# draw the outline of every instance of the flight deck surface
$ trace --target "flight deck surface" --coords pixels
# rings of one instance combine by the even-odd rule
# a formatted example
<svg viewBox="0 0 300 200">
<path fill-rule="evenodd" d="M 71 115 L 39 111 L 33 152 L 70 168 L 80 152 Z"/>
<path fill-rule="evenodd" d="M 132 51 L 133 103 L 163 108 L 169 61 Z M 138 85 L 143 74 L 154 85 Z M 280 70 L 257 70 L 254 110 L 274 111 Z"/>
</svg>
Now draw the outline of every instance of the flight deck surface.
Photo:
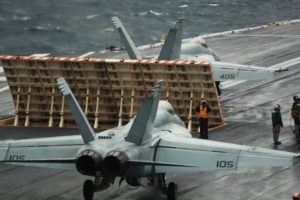
<svg viewBox="0 0 300 200">
<path fill-rule="evenodd" d="M 293 122 L 288 114 L 292 104 L 294 95 L 299 94 L 300 78 L 300 24 L 279 26 L 220 37 L 207 39 L 209 46 L 219 54 L 222 60 L 234 63 L 249 64 L 273 68 L 289 66 L 289 70 L 278 74 L 271 80 L 239 82 L 222 82 L 223 87 L 221 100 L 226 126 L 210 133 L 209 138 L 213 140 L 286 151 L 297 152 L 299 147 L 295 142 L 295 136 L 292 132 Z M 226 199 L 230 200 L 253 199 L 276 199 L 280 200 L 291 199 L 292 193 L 300 190 L 300 163 L 297 159 L 293 168 L 256 168 L 233 171 L 206 172 L 186 174 L 167 174 L 168 181 L 174 181 L 178 183 L 179 199 L 200 199 L 209 200 Z M 76 172 L 44 169 L 29 167 L 2 165 L 0 169 L 0 199 L 45 200 L 69 200 L 82 199 L 82 187 L 85 177 Z M 137 199 L 141 200 L 152 199 L 152 192 L 143 188 L 134 188 L 124 184 L 118 187 L 118 179 L 114 186 L 105 191 L 95 193 L 95 199 Z M 73 129 L 67 131 L 54 129 L 50 130 L 0 127 L 0 139 L 12 139 L 67 135 L 77 132 Z M 283 107 L 281 111 L 284 125 L 280 137 L 282 144 L 277 147 L 273 145 L 271 122 L 271 111 L 273 106 L 278 103 Z M 8 91 L 0 92 L 0 116 L 9 115 L 13 110 L 13 104 Z M 1 89 L 6 86 L 4 82 L 0 82 Z M 160 195 L 158 199 L 166 199 L 165 195 Z"/>
</svg>

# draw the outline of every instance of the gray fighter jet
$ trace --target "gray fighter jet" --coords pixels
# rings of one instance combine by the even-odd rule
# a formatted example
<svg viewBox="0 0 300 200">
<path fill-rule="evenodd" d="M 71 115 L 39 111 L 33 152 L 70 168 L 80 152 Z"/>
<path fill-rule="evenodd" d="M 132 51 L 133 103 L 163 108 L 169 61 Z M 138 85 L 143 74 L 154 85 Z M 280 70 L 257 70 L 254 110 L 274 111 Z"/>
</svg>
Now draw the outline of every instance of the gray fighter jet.
<svg viewBox="0 0 300 200">
<path fill-rule="evenodd" d="M 160 52 L 158 56 L 156 55 L 144 57 L 142 55 L 138 48 L 137 48 L 118 17 L 112 17 L 112 22 L 115 28 L 118 32 L 125 47 L 127 52 L 130 59 L 143 59 L 174 60 L 198 60 L 206 61 L 211 62 L 217 87 L 219 95 L 221 92 L 219 88 L 220 81 L 235 80 L 258 80 L 265 79 L 273 77 L 275 72 L 279 72 L 282 70 L 274 70 L 256 66 L 245 65 L 221 62 L 219 56 L 210 48 L 208 46 L 205 40 L 199 37 L 189 40 L 188 42 L 182 43 L 182 25 L 183 19 L 179 19 L 174 27 L 170 29 L 165 41 Z"/>
<path fill-rule="evenodd" d="M 170 173 L 185 173 L 224 170 L 234 170 L 245 167 L 263 167 L 267 166 L 278 167 L 288 167 L 292 165 L 293 158 L 300 155 L 292 153 L 266 149 L 192 138 L 181 119 L 175 114 L 171 105 L 166 101 L 160 101 L 160 92 L 163 81 L 158 81 L 151 95 L 145 97 L 138 113 L 127 125 L 97 133 L 92 129 L 68 85 L 64 78 L 58 78 L 58 86 L 65 97 L 72 112 L 79 129 L 81 136 L 70 136 L 46 138 L 4 141 L 0 141 L 0 159 L 2 163 L 18 165 L 33 166 L 71 170 L 76 170 L 83 175 L 94 177 L 94 181 L 88 179 L 84 183 L 83 190 L 84 200 L 92 200 L 95 192 L 104 190 L 114 183 L 116 178 L 120 178 L 119 184 L 125 180 L 130 186 L 152 186 L 160 190 L 171 200 L 177 200 L 177 186 L 174 182 L 166 183 L 165 174 Z"/>
</svg>

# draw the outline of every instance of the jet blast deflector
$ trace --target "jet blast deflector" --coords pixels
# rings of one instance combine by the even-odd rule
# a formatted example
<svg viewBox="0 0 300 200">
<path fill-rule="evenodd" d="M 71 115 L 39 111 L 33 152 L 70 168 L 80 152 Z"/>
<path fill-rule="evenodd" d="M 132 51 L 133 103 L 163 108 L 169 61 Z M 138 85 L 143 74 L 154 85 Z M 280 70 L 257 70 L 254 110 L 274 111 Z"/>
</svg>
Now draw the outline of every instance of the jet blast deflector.
<svg viewBox="0 0 300 200">
<path fill-rule="evenodd" d="M 164 80 L 164 86 L 161 92 L 161 99 L 169 101 L 172 105 L 176 114 L 187 124 L 189 124 L 189 131 L 192 128 L 196 130 L 198 122 L 194 109 L 203 96 L 206 100 L 212 109 L 210 116 L 209 126 L 214 127 L 222 125 L 224 123 L 218 95 L 217 94 L 212 70 L 209 62 L 201 61 L 189 61 L 183 60 L 179 61 L 136 60 L 112 59 L 88 58 L 46 57 L 24 56 L 0 56 L 9 87 L 13 98 L 16 110 L 14 118 L 7 124 L 16 126 L 63 127 L 75 127 L 74 119 L 66 102 L 68 98 L 61 95 L 56 84 L 56 79 L 63 76 L 69 84 L 74 95 L 92 127 L 96 129 L 106 129 L 125 124 L 136 114 L 145 96 L 151 93 L 151 91 L 157 80 Z"/>
</svg>

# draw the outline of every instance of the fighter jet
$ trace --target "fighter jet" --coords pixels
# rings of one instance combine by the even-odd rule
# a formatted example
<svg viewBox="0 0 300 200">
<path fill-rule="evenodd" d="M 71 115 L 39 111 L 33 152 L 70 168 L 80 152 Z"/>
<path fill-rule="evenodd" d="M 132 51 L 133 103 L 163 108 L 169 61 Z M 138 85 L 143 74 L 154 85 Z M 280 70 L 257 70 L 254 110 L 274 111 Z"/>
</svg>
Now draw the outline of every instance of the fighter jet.
<svg viewBox="0 0 300 200">
<path fill-rule="evenodd" d="M 96 134 L 91 127 L 66 81 L 62 77 L 57 80 L 59 89 L 65 97 L 72 112 L 81 136 L 70 136 L 46 138 L 0 141 L 0 159 L 2 163 L 17 165 L 33 166 L 71 170 L 76 170 L 82 175 L 94 177 L 94 180 L 85 180 L 83 187 L 83 195 L 85 200 L 92 200 L 95 193 L 109 188 L 119 178 L 119 184 L 125 181 L 132 186 L 152 186 L 167 195 L 168 200 L 177 200 L 177 186 L 175 182 L 166 183 L 166 173 L 187 173 L 222 170 L 235 170 L 245 167 L 290 167 L 294 158 L 299 154 L 266 149 L 193 138 L 186 128 L 184 123 L 175 113 L 170 103 L 160 100 L 160 93 L 163 82 L 158 80 L 151 95 L 146 96 L 136 116 L 127 125 L 117 128 L 110 129 Z"/>
<path fill-rule="evenodd" d="M 220 61 L 220 57 L 210 48 L 208 46 L 206 42 L 203 38 L 199 37 L 189 40 L 188 42 L 182 43 L 182 31 L 183 27 L 182 25 L 183 19 L 179 19 L 174 27 L 169 30 L 168 34 L 160 52 L 158 56 L 155 55 L 144 57 L 139 50 L 135 45 L 132 39 L 127 32 L 119 18 L 116 16 L 112 17 L 112 22 L 115 28 L 118 32 L 125 47 L 127 52 L 130 59 L 141 59 L 146 58 L 146 59 L 169 60 L 198 60 L 207 61 L 211 63 L 214 72 L 214 76 L 216 83 L 217 89 L 220 96 L 221 92 L 219 87 L 220 81 L 237 80 L 259 80 L 263 79 L 272 78 L 275 72 L 279 72 L 282 70 L 273 70 L 262 67 L 229 63 L 223 62 Z"/>
</svg>

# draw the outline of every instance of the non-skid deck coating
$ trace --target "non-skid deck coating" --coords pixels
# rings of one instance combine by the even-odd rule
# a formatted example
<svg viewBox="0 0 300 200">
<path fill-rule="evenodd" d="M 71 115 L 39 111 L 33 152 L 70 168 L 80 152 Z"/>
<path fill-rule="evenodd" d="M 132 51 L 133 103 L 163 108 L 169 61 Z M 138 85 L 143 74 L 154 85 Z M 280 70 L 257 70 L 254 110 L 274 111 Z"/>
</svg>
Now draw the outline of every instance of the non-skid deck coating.
<svg viewBox="0 0 300 200">
<path fill-rule="evenodd" d="M 292 103 L 292 96 L 300 93 L 300 64 L 296 63 L 289 67 L 289 71 L 278 75 L 273 80 L 257 81 L 248 81 L 223 90 L 222 105 L 227 126 L 210 133 L 210 139 L 214 140 L 274 149 L 272 138 L 270 113 L 273 105 L 277 103 L 281 104 L 284 127 L 280 136 L 280 140 L 283 144 L 278 147 L 279 150 L 298 152 L 298 147 L 295 142 L 291 127 L 293 123 L 287 113 Z M 194 199 L 213 200 L 240 200 L 245 199 L 258 200 L 267 199 L 286 200 L 291 199 L 292 193 L 300 190 L 300 163 L 297 159 L 293 168 L 270 168 L 244 169 L 236 171 L 226 171 L 185 174 L 171 174 L 167 176 L 168 180 L 177 182 L 179 186 L 179 199 L 186 200 Z M 259 30 L 223 37 L 208 39 L 209 45 L 218 52 L 224 61 L 258 65 L 268 67 L 300 57 L 300 24 L 295 24 Z M 45 200 L 76 200 L 82 199 L 82 185 L 85 178 L 77 173 L 60 170 L 52 170 L 35 168 L 3 165 L 0 169 L 0 199 Z M 119 188 L 116 183 L 115 186 L 105 191 L 95 194 L 95 199 L 103 200 L 120 199 L 144 200 L 153 198 L 152 193 L 142 188 L 134 188 L 124 184 Z M 51 132 L 38 133 L 29 129 L 27 134 L 23 128 L 16 131 L 0 128 L 0 139 L 33 137 L 50 136 Z M 7 111 L 14 109 L 6 102 L 8 92 L 0 93 L 1 115 L 5 115 Z M 53 130 L 55 135 L 66 134 L 72 134 L 74 130 L 67 132 Z M 162 194 L 158 199 L 167 199 Z"/>
</svg>

